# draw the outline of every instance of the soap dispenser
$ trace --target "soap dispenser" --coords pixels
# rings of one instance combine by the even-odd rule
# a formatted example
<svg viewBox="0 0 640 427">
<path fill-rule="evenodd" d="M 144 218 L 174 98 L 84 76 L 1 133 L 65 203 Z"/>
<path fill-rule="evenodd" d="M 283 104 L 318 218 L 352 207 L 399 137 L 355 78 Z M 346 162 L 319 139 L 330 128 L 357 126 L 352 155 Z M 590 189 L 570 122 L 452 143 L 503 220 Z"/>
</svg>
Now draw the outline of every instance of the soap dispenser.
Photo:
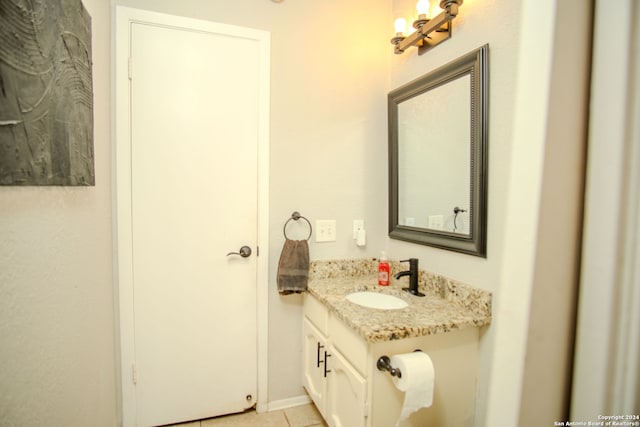
<svg viewBox="0 0 640 427">
<path fill-rule="evenodd" d="M 379 262 L 378 271 L 378 285 L 383 286 L 389 286 L 390 271 L 390 267 L 385 252 L 382 252 Z"/>
</svg>

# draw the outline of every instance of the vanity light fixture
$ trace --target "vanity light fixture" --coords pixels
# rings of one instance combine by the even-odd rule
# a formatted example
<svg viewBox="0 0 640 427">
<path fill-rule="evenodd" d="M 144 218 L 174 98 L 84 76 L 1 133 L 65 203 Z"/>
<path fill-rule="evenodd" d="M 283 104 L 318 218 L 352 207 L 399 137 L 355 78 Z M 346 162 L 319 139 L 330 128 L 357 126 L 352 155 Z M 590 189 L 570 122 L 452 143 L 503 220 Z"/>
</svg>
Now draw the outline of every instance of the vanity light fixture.
<svg viewBox="0 0 640 427">
<path fill-rule="evenodd" d="M 439 6 L 443 11 L 433 18 L 429 18 L 429 10 L 430 6 L 428 0 L 419 0 L 416 6 L 418 13 L 418 18 L 412 23 L 415 30 L 412 34 L 405 36 L 406 22 L 403 18 L 398 18 L 395 22 L 395 31 L 396 35 L 390 40 L 394 47 L 394 54 L 401 54 L 407 49 L 412 46 L 417 46 L 420 55 L 429 49 L 437 45 L 443 41 L 451 37 L 452 21 L 458 14 L 459 8 L 462 4 L 464 0 L 440 0 Z"/>
</svg>

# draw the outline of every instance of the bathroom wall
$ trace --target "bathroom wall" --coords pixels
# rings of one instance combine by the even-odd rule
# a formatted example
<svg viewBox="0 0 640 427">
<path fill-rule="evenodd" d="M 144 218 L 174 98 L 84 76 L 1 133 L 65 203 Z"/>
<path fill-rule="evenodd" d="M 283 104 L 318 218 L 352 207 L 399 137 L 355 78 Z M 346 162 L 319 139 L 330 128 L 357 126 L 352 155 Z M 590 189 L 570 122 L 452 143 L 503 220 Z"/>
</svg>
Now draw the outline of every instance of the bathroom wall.
<svg viewBox="0 0 640 427">
<path fill-rule="evenodd" d="M 561 419 L 566 409 L 565 394 L 567 390 L 571 356 L 572 328 L 580 234 L 587 89 L 588 85 L 589 5 L 579 1 L 561 2 L 555 0 L 487 1 L 470 0 L 464 2 L 454 24 L 452 38 L 421 57 L 410 51 L 392 59 L 391 86 L 396 87 L 442 65 L 486 43 L 489 47 L 489 184 L 487 259 L 389 240 L 388 247 L 391 258 L 419 257 L 421 267 L 494 292 L 493 322 L 483 332 L 480 344 L 480 370 L 475 425 L 543 425 Z M 393 0 L 393 14 L 411 20 L 415 2 L 411 0 Z"/>
<path fill-rule="evenodd" d="M 391 258 L 400 258 L 419 255 L 422 268 L 447 275 L 454 272 L 456 278 L 491 291 L 497 290 L 501 263 L 507 180 L 509 173 L 509 157 L 511 152 L 514 115 L 514 95 L 516 80 L 520 10 L 520 1 L 493 0 L 489 1 L 470 0 L 464 2 L 453 24 L 453 37 L 419 57 L 415 48 L 411 48 L 402 55 L 391 55 L 391 87 L 394 88 L 423 75 L 485 44 L 489 44 L 489 200 L 487 259 L 391 240 L 388 244 Z M 410 23 L 415 17 L 415 0 L 393 0 L 393 16 L 404 17 Z M 437 5 L 438 1 L 432 1 L 432 6 Z"/>
<path fill-rule="evenodd" d="M 4 426 L 83 426 L 112 427 L 117 425 L 115 373 L 114 308 L 113 299 L 111 234 L 110 111 L 110 8 L 108 0 L 82 0 L 92 19 L 94 111 L 95 187 L 0 187 L 0 424 Z"/>
<path fill-rule="evenodd" d="M 393 240 L 388 241 L 389 254 L 391 258 L 419 257 L 421 268 L 442 274 L 487 290 L 494 293 L 494 316 L 493 325 L 483 331 L 481 342 L 478 396 L 476 407 L 476 425 L 483 425 L 487 405 L 488 389 L 491 379 L 491 364 L 494 352 L 493 341 L 495 324 L 501 320 L 495 317 L 495 305 L 500 293 L 502 262 L 504 256 L 506 211 L 508 203 L 508 185 L 511 173 L 509 165 L 514 143 L 513 138 L 515 113 L 514 109 L 519 46 L 521 1 L 497 0 L 487 1 L 472 0 L 464 2 L 453 24 L 453 37 L 419 57 L 414 47 L 401 55 L 393 55 L 391 70 L 391 87 L 395 88 L 445 64 L 468 52 L 489 43 L 489 170 L 487 241 L 487 259 Z M 402 16 L 410 23 L 415 17 L 415 2 L 411 0 L 393 0 L 393 16 Z M 534 176 L 539 174 L 539 170 L 531 170 Z"/>
<path fill-rule="evenodd" d="M 378 254 L 385 241 L 386 213 L 386 95 L 389 85 L 388 26 L 391 22 L 389 0 L 314 1 L 288 0 L 278 3 L 267 0 L 210 1 L 204 0 L 113 0 L 82 0 L 92 17 L 93 35 L 96 188 L 0 188 L 0 340 L 0 359 L 4 365 L 0 373 L 0 417 L 6 425 L 114 426 L 117 422 L 113 279 L 112 269 L 111 160 L 110 142 L 111 15 L 114 4 L 263 29 L 272 32 L 271 186 L 270 195 L 271 237 L 270 253 L 271 279 L 270 288 L 269 401 L 285 401 L 303 396 L 301 384 L 301 302 L 298 296 L 280 297 L 275 290 L 275 271 L 283 241 L 282 226 L 295 209 L 310 219 L 337 219 L 338 237 L 336 243 L 311 244 L 312 258 L 357 257 Z M 351 220 L 364 218 L 370 241 L 366 249 L 357 248 L 350 238 Z M 293 224 L 288 230 L 293 238 L 306 235 Z"/>
</svg>

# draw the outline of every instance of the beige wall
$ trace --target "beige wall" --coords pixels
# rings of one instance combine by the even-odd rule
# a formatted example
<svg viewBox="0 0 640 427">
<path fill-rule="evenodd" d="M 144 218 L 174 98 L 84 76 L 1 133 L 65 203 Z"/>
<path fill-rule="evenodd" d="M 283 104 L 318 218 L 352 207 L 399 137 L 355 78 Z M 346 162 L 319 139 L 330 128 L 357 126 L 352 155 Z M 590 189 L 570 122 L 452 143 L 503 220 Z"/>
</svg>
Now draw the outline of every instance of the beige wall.
<svg viewBox="0 0 640 427">
<path fill-rule="evenodd" d="M 92 18 L 93 77 L 94 81 L 94 138 L 96 187 L 0 187 L 0 424 L 4 426 L 115 426 L 117 422 L 115 376 L 114 303 L 112 282 L 110 136 L 110 8 L 107 0 L 83 0 L 84 4 Z"/>
<path fill-rule="evenodd" d="M 511 178 L 510 159 L 513 148 L 513 141 L 519 46 L 521 1 L 496 0 L 488 1 L 471 0 L 463 3 L 458 16 L 453 23 L 453 37 L 420 57 L 414 49 L 392 57 L 391 86 L 396 87 L 445 64 L 485 44 L 489 43 L 489 165 L 487 259 L 392 240 L 388 241 L 390 256 L 395 259 L 418 256 L 421 267 L 490 291 L 494 293 L 494 318 L 492 326 L 483 331 L 480 345 L 478 395 L 476 419 L 477 425 L 483 425 L 489 394 L 488 388 L 491 381 L 491 364 L 494 352 L 500 350 L 494 349 L 494 328 L 501 319 L 495 316 L 495 306 L 500 292 L 505 240 L 505 228 L 508 200 L 508 185 Z M 411 0 L 393 0 L 393 16 L 403 16 L 410 21 L 415 10 L 415 2 Z M 540 172 L 536 169 L 526 171 L 525 177 L 535 179 Z"/>
<path fill-rule="evenodd" d="M 419 58 L 414 51 L 392 59 L 391 84 L 394 88 L 486 43 L 489 43 L 489 186 L 487 259 L 483 259 L 394 241 L 388 243 L 391 258 L 419 257 L 422 267 L 494 292 L 493 323 L 484 332 L 481 339 L 476 426 L 550 424 L 566 415 L 566 397 L 571 359 L 573 313 L 576 288 L 581 216 L 587 90 L 588 86 L 589 6 L 580 1 L 558 2 L 554 0 L 488 1 L 464 1 L 453 29 L 453 38 Z M 394 15 L 400 15 L 413 12 L 413 0 L 392 0 Z"/>
<path fill-rule="evenodd" d="M 282 226 L 294 209 L 311 219 L 336 219 L 338 223 L 338 242 L 311 245 L 312 258 L 355 257 L 377 254 L 384 244 L 386 213 L 386 93 L 388 89 L 388 0 L 322 1 L 286 0 L 281 3 L 250 0 L 228 2 L 193 0 L 180 1 L 124 0 L 110 3 L 105 0 L 83 0 L 93 21 L 94 103 L 97 184 L 95 188 L 0 188 L 0 234 L 3 243 L 0 247 L 0 354 L 4 365 L 0 373 L 0 417 L 10 425 L 81 425 L 114 426 L 117 418 L 111 239 L 110 82 L 110 16 L 113 3 L 139 8 L 268 30 L 272 33 L 271 188 L 271 252 L 269 401 L 277 401 L 302 396 L 300 371 L 301 304 L 299 297 L 279 297 L 275 289 L 275 270 L 283 241 Z M 369 246 L 362 251 L 348 238 L 352 219 L 364 219 L 369 233 Z"/>
<path fill-rule="evenodd" d="M 390 255 L 393 259 L 411 256 L 421 258 L 421 268 L 448 275 L 490 291 L 498 290 L 504 231 L 506 194 L 509 172 L 509 158 L 512 148 L 512 142 L 516 80 L 520 9 L 520 1 L 495 0 L 491 1 L 470 0 L 463 3 L 458 16 L 453 23 L 453 37 L 420 57 L 414 47 L 401 55 L 391 55 L 391 87 L 395 88 L 451 61 L 485 44 L 489 44 L 489 184 L 487 259 L 391 240 L 389 241 Z M 415 10 L 415 0 L 393 0 L 393 16 L 404 16 L 409 22 Z"/>
</svg>

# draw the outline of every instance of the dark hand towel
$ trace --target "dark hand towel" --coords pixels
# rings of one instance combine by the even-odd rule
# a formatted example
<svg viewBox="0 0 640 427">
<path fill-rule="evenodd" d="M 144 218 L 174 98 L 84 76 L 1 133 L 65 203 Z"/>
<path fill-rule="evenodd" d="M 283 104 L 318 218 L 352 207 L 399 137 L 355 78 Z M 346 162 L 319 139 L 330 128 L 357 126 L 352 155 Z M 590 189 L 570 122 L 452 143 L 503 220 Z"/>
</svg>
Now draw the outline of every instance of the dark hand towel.
<svg viewBox="0 0 640 427">
<path fill-rule="evenodd" d="M 309 270 L 309 252 L 307 240 L 292 240 L 286 239 L 283 248 L 278 265 L 277 280 L 278 290 L 280 294 L 284 295 L 306 291 L 307 289 Z"/>
</svg>

